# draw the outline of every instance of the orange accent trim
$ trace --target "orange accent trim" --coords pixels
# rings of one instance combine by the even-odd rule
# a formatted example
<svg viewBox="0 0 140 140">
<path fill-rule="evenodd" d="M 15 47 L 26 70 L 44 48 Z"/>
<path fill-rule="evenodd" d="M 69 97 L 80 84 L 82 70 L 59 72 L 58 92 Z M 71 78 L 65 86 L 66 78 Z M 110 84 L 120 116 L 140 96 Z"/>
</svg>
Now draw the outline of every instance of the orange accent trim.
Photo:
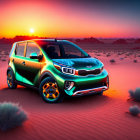
<svg viewBox="0 0 140 140">
<path fill-rule="evenodd" d="M 54 65 L 55 68 L 59 70 L 61 69 L 61 67 L 57 65 Z"/>
<path fill-rule="evenodd" d="M 75 75 L 79 75 L 78 72 L 78 70 L 75 70 Z"/>
</svg>

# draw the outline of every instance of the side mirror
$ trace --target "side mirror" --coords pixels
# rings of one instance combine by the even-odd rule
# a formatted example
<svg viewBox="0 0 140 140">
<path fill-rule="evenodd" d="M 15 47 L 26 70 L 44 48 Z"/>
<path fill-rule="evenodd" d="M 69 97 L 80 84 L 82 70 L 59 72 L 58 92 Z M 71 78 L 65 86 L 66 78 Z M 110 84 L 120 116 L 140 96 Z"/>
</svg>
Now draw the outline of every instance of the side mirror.
<svg viewBox="0 0 140 140">
<path fill-rule="evenodd" d="M 36 52 L 34 52 L 30 54 L 30 58 L 33 59 L 38 59 L 38 56 Z"/>
<path fill-rule="evenodd" d="M 42 59 L 43 56 L 41 55 L 38 56 L 36 52 L 34 52 L 30 54 L 30 59 Z"/>
</svg>

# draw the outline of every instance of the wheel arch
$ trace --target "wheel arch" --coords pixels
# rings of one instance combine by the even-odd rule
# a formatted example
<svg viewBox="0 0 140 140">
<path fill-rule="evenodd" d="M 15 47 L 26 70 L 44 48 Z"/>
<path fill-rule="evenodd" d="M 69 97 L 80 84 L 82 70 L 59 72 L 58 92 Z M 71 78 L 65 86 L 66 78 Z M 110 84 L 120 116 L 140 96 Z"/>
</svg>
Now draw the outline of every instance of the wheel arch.
<svg viewBox="0 0 140 140">
<path fill-rule="evenodd" d="M 43 81 L 45 78 L 50 77 L 51 77 L 56 81 L 55 77 L 50 73 L 52 72 L 46 71 L 42 73 L 39 79 L 39 86 L 42 80 Z"/>
<path fill-rule="evenodd" d="M 60 94 L 58 98 L 56 99 L 58 100 L 53 101 L 49 101 L 45 99 L 43 93 L 42 95 L 42 90 L 43 86 L 46 81 L 44 79 L 48 77 L 50 77 L 50 80 L 52 78 L 55 82 L 56 80 L 56 84 L 57 83 L 56 79 L 51 72 L 47 71 L 46 71 L 42 73 L 39 79 L 39 85 L 42 85 L 40 86 L 39 87 L 39 91 L 42 97 L 45 102 L 53 103 L 62 102 L 63 99 L 65 94 L 63 93 L 61 89 L 60 90 L 58 83 L 57 85 L 59 90 L 59 94 Z"/>
</svg>

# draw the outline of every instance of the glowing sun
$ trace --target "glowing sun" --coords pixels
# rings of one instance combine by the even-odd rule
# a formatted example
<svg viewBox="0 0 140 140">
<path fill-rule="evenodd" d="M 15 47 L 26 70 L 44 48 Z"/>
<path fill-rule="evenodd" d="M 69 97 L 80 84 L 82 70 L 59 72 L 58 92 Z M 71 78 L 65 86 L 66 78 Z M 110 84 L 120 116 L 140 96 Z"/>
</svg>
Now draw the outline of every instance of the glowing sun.
<svg viewBox="0 0 140 140">
<path fill-rule="evenodd" d="M 32 27 L 30 30 L 30 33 L 34 33 L 34 29 Z"/>
</svg>

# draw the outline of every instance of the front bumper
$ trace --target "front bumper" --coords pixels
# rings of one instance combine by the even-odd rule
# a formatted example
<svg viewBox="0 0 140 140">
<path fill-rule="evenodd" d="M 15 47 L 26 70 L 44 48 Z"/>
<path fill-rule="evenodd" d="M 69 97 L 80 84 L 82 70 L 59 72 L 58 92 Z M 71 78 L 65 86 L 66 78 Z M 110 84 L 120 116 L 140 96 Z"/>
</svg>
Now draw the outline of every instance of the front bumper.
<svg viewBox="0 0 140 140">
<path fill-rule="evenodd" d="M 105 70 L 101 75 L 94 76 L 90 76 L 89 78 L 86 77 L 81 79 L 77 77 L 78 78 L 74 80 L 70 80 L 73 81 L 75 83 L 72 89 L 70 90 L 68 90 L 64 89 L 65 93 L 71 96 L 76 96 L 89 94 L 101 92 L 107 90 L 109 87 L 109 79 L 108 74 Z"/>
<path fill-rule="evenodd" d="M 100 87 L 90 89 L 82 90 L 81 90 L 74 92 L 72 96 L 86 95 L 89 94 L 101 92 L 107 90 L 109 88 L 107 86 L 104 86 Z"/>
</svg>

